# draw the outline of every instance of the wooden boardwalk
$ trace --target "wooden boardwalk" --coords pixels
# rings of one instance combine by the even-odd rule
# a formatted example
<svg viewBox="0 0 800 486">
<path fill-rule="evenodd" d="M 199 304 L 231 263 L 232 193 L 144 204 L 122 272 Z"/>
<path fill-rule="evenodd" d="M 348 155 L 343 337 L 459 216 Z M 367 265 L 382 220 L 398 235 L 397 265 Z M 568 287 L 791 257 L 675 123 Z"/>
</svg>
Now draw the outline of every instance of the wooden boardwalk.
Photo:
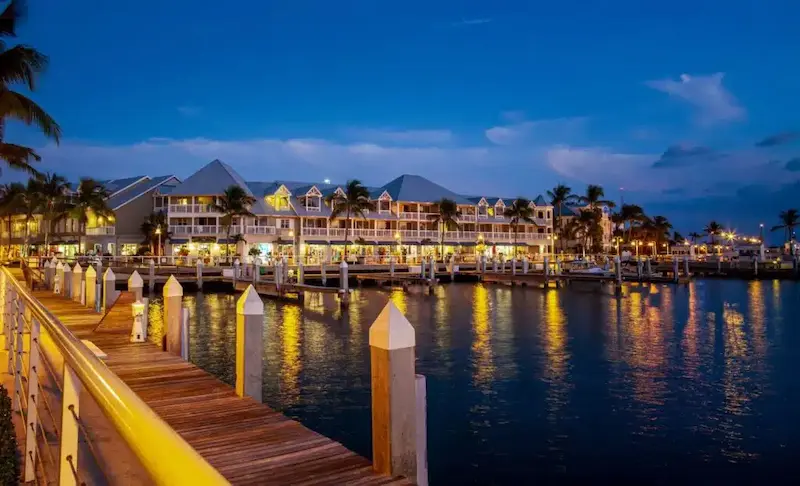
<svg viewBox="0 0 800 486">
<path fill-rule="evenodd" d="M 232 387 L 192 364 L 162 351 L 152 343 L 128 343 L 128 332 L 100 331 L 95 330 L 102 316 L 76 303 L 46 291 L 35 291 L 35 297 L 80 338 L 89 340 L 107 354 L 106 364 L 116 374 L 232 484 L 354 485 L 411 484 L 408 480 L 377 475 L 368 460 L 347 449 L 339 443 L 317 433 L 252 399 L 238 397 Z M 116 312 L 112 309 L 103 322 L 117 327 L 123 323 L 108 321 L 130 319 L 130 312 Z"/>
</svg>

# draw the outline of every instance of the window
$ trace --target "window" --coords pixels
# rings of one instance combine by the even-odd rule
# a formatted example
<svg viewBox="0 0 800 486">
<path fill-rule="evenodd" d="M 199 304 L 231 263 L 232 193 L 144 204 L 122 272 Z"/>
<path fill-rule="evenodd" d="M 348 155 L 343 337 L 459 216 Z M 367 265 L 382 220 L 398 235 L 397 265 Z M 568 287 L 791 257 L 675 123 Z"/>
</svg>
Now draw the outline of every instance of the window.
<svg viewBox="0 0 800 486">
<path fill-rule="evenodd" d="M 390 201 L 386 200 L 381 200 L 379 203 L 379 211 L 382 212 L 389 212 L 390 210 Z"/>
<path fill-rule="evenodd" d="M 537 216 L 538 219 L 543 219 L 544 217 L 544 211 L 538 211 Z"/>
<path fill-rule="evenodd" d="M 537 231 L 539 234 L 543 234 L 544 232 L 544 228 L 538 228 L 538 231 Z"/>
<path fill-rule="evenodd" d="M 487 206 L 484 204 L 480 204 L 478 207 L 478 216 L 486 216 L 487 214 Z"/>
<path fill-rule="evenodd" d="M 320 211 L 321 205 L 321 198 L 318 196 L 307 196 L 306 199 L 306 209 L 314 211 Z"/>
<path fill-rule="evenodd" d="M 279 220 L 280 228 L 283 229 L 290 229 L 291 223 L 290 225 L 291 221 L 288 219 L 281 219 Z"/>
</svg>

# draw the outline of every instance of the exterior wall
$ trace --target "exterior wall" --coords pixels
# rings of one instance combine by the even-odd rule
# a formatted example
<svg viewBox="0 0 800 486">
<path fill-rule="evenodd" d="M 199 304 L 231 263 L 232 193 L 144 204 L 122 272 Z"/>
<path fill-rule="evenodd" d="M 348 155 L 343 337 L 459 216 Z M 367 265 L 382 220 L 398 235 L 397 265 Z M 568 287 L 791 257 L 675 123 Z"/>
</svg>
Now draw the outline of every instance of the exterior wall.
<svg viewBox="0 0 800 486">
<path fill-rule="evenodd" d="M 153 194 L 157 189 L 153 189 L 147 193 L 129 202 L 120 208 L 115 212 L 116 216 L 115 225 L 117 236 L 137 236 L 141 239 L 145 239 L 140 231 L 141 225 L 147 217 L 153 212 L 154 208 Z"/>
</svg>

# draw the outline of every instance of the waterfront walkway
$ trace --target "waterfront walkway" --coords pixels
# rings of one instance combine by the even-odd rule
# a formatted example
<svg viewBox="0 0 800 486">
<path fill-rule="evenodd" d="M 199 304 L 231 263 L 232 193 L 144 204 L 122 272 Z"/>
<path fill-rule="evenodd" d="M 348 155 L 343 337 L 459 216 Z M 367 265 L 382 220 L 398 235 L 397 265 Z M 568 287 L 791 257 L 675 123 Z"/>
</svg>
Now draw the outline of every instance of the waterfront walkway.
<svg viewBox="0 0 800 486">
<path fill-rule="evenodd" d="M 56 317 L 80 339 L 89 340 L 108 356 L 104 358 L 106 365 L 128 385 L 154 411 L 232 484 L 362 484 L 367 485 L 390 484 L 412 484 L 405 479 L 382 476 L 373 471 L 371 462 L 332 440 L 316 433 L 253 399 L 238 397 L 233 388 L 194 365 L 163 351 L 153 343 L 129 343 L 129 332 L 112 332 L 95 330 L 102 316 L 77 303 L 47 291 L 36 291 L 32 294 Z M 124 314 L 111 312 L 104 322 L 104 328 L 109 319 L 131 319 Z M 22 278 L 20 270 L 14 270 L 15 276 Z M 187 470 L 187 479 L 192 476 Z"/>
</svg>

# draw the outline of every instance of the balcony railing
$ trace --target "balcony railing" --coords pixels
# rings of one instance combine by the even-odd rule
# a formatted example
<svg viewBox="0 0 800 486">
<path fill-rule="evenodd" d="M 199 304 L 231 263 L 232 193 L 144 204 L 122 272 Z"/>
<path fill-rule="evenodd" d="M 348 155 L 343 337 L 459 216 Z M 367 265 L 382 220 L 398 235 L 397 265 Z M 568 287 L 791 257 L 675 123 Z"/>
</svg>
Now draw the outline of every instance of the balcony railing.
<svg viewBox="0 0 800 486">
<path fill-rule="evenodd" d="M 193 226 L 185 225 L 187 226 L 179 225 L 174 226 L 169 226 L 169 230 L 172 235 L 189 235 L 193 233 Z"/>
<path fill-rule="evenodd" d="M 86 228 L 86 235 L 91 236 L 111 236 L 115 235 L 115 226 L 102 226 L 100 227 Z"/>
<path fill-rule="evenodd" d="M 170 213 L 182 213 L 186 214 L 199 213 L 217 213 L 214 209 L 212 204 L 171 204 L 167 207 Z"/>
<path fill-rule="evenodd" d="M 216 234 L 220 233 L 220 227 L 212 225 L 200 225 L 198 226 L 194 226 L 194 230 L 195 234 L 202 234 L 206 235 L 211 234 Z"/>
<path fill-rule="evenodd" d="M 245 234 L 258 235 L 272 235 L 276 234 L 276 228 L 268 226 L 247 226 L 245 229 Z"/>
</svg>

